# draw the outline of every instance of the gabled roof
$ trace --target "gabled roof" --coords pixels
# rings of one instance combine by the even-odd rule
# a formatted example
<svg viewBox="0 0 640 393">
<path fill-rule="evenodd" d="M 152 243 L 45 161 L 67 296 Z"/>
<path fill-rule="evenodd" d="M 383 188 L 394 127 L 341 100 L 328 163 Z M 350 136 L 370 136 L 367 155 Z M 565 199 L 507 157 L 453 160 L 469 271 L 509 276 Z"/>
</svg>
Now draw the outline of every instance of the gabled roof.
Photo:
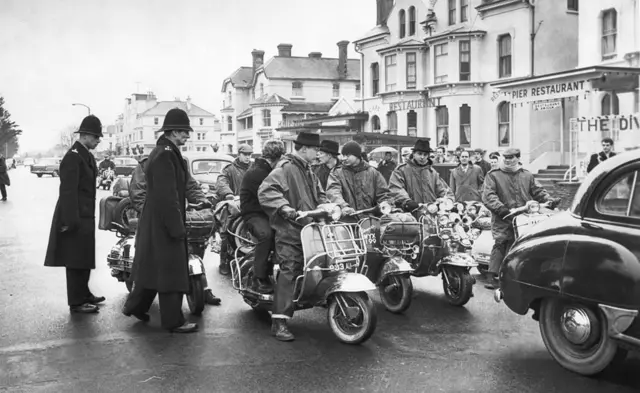
<svg viewBox="0 0 640 393">
<path fill-rule="evenodd" d="M 257 99 L 253 103 L 249 104 L 253 107 L 254 106 L 264 106 L 268 105 L 271 106 L 286 105 L 290 103 L 290 101 L 277 94 L 271 94 L 269 95 L 265 95 Z"/>
<path fill-rule="evenodd" d="M 140 115 L 153 116 L 165 116 L 169 110 L 175 108 L 179 108 L 185 111 L 190 116 L 210 116 L 215 117 L 215 115 L 191 103 L 191 108 L 189 111 L 187 108 L 187 103 L 182 101 L 160 101 L 153 107 L 145 111 Z"/>
<path fill-rule="evenodd" d="M 257 72 L 264 72 L 266 77 L 270 79 L 289 79 L 312 80 L 340 80 L 338 72 L 338 59 L 332 58 L 289 57 L 285 57 L 275 56 L 265 63 L 265 65 Z M 347 59 L 347 76 L 346 80 L 355 81 L 360 81 L 360 60 L 356 59 Z"/>
<path fill-rule="evenodd" d="M 239 68 L 235 71 L 227 78 L 223 81 L 222 88 L 222 92 L 224 92 L 226 87 L 227 83 L 231 83 L 233 87 L 238 88 L 246 88 L 251 86 L 253 75 L 253 68 L 244 66 Z"/>
<path fill-rule="evenodd" d="M 355 40 L 354 43 L 358 43 L 378 36 L 385 35 L 390 33 L 389 28 L 385 25 L 380 25 L 375 27 L 366 33 L 360 38 Z"/>
</svg>

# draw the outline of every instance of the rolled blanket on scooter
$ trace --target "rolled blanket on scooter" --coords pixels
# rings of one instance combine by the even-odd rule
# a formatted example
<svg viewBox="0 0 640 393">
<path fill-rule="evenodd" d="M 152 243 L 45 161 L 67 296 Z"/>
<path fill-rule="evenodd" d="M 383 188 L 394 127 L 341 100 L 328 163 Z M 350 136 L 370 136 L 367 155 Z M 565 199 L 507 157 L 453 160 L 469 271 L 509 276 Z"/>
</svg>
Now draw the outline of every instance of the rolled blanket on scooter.
<svg viewBox="0 0 640 393">
<path fill-rule="evenodd" d="M 192 210 L 186 211 L 186 226 L 188 237 L 208 237 L 212 233 L 214 224 L 214 214 L 212 209 L 197 210 L 199 211 Z"/>
<path fill-rule="evenodd" d="M 403 243 L 407 244 L 419 241 L 420 237 L 420 226 L 412 215 L 408 213 L 391 213 L 383 216 L 380 221 L 380 227 L 381 241 L 391 244 L 398 244 Z"/>
</svg>

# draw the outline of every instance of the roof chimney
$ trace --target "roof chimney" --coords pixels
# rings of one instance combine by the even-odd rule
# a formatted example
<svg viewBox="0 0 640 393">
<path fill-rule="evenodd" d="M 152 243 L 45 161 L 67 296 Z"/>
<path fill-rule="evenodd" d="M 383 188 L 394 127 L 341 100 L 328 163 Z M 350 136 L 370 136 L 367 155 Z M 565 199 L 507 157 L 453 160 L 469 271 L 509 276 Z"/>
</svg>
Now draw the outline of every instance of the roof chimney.
<svg viewBox="0 0 640 393">
<path fill-rule="evenodd" d="M 347 56 L 349 41 L 344 40 L 337 43 L 339 50 L 338 71 L 338 75 L 339 79 L 347 79 Z"/>
<path fill-rule="evenodd" d="M 283 43 L 277 46 L 278 52 L 278 56 L 283 57 L 291 57 L 292 51 L 292 44 L 287 44 Z"/>
<path fill-rule="evenodd" d="M 191 97 L 189 96 L 187 96 L 186 102 L 187 112 L 191 111 L 191 106 L 192 108 L 191 101 Z"/>
<path fill-rule="evenodd" d="M 377 4 L 377 17 L 376 26 L 386 26 L 390 11 L 393 7 L 394 0 L 376 0 Z"/>
<path fill-rule="evenodd" d="M 261 50 L 257 50 L 255 49 L 251 52 L 253 61 L 252 59 L 253 74 L 255 75 L 256 72 L 259 67 L 263 65 L 265 52 Z"/>
<path fill-rule="evenodd" d="M 320 59 L 322 57 L 322 53 L 320 52 L 310 52 L 308 56 L 309 58 Z"/>
</svg>

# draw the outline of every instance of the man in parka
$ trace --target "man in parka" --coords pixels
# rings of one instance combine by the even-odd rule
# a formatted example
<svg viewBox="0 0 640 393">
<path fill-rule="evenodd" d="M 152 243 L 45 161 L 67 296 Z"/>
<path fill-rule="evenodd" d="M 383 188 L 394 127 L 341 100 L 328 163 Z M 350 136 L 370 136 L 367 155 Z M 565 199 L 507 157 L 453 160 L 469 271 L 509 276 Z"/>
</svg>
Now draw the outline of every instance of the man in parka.
<svg viewBox="0 0 640 393">
<path fill-rule="evenodd" d="M 330 140 L 322 140 L 318 154 L 319 164 L 312 166 L 312 169 L 319 179 L 324 190 L 326 190 L 328 180 L 330 172 L 336 168 L 340 167 L 342 163 L 338 160 L 339 150 L 339 145 L 337 142 Z"/>
<path fill-rule="evenodd" d="M 312 221 L 308 218 L 296 221 L 298 211 L 306 211 L 315 209 L 320 205 L 328 201 L 316 175 L 313 173 L 309 164 L 316 157 L 320 143 L 319 134 L 300 132 L 294 143 L 295 152 L 284 157 L 269 175 L 264 180 L 258 191 L 258 196 L 260 204 L 270 218 L 270 223 L 275 233 L 276 246 L 275 250 L 276 260 L 280 265 L 280 270 L 275 289 L 271 330 L 277 339 L 283 341 L 292 341 L 294 337 L 287 327 L 287 320 L 293 316 L 294 311 L 293 296 L 295 278 L 301 274 L 304 256 L 301 241 L 301 228 Z"/>
<path fill-rule="evenodd" d="M 489 283 L 485 288 L 492 289 L 497 289 L 497 276 L 505 256 L 515 240 L 512 222 L 512 217 L 505 219 L 513 209 L 521 207 L 531 200 L 535 200 L 541 203 L 550 202 L 552 208 L 557 204 L 558 200 L 551 197 L 535 178 L 532 173 L 522 167 L 519 162 L 520 150 L 516 148 L 508 148 L 503 155 L 504 159 L 499 168 L 489 171 L 485 179 L 482 202 L 492 213 L 492 234 L 495 242 L 491 254 L 488 273 Z"/>
<path fill-rule="evenodd" d="M 470 163 L 470 155 L 468 151 L 464 151 L 460 153 L 460 165 L 457 167 L 452 169 L 450 173 L 450 180 L 449 184 L 457 202 L 476 201 L 481 201 L 482 197 L 482 188 L 484 181 L 484 175 L 480 166 Z"/>
<path fill-rule="evenodd" d="M 103 302 L 106 298 L 94 296 L 88 288 L 91 270 L 95 268 L 95 216 L 97 164 L 90 151 L 96 148 L 103 136 L 101 122 L 96 116 L 90 115 L 84 118 L 78 130 L 79 138 L 61 160 L 59 172 L 60 176 L 59 198 L 55 208 L 44 265 L 54 267 L 66 267 L 66 275 L 68 304 L 72 313 L 95 313 L 99 311 L 97 304 Z"/>
<path fill-rule="evenodd" d="M 454 198 L 450 189 L 435 170 L 431 167 L 432 163 L 429 157 L 431 151 L 429 141 L 422 139 L 416 141 L 413 151 L 413 158 L 405 164 L 399 166 L 393 173 L 390 179 L 389 188 L 391 193 L 395 200 L 396 205 L 400 206 L 404 210 L 410 212 L 418 208 L 420 203 L 429 203 L 434 202 L 437 198 L 446 197 Z"/>
<path fill-rule="evenodd" d="M 187 113 L 181 109 L 175 108 L 168 111 L 160 131 L 164 133 L 158 140 L 156 146 L 149 156 L 145 175 L 147 183 L 146 197 L 136 234 L 136 249 L 133 266 L 132 277 L 134 282 L 133 289 L 126 301 L 123 312 L 127 316 L 132 315 L 144 321 L 149 320 L 148 311 L 158 294 L 162 327 L 172 332 L 181 333 L 189 333 L 197 330 L 197 325 L 187 321 L 182 312 L 183 295 L 189 291 L 188 249 L 186 235 L 186 186 L 188 169 L 179 148 L 186 143 L 192 130 Z"/>
<path fill-rule="evenodd" d="M 252 146 L 248 144 L 241 144 L 238 148 L 238 156 L 234 162 L 224 167 L 217 179 L 216 186 L 216 193 L 219 200 L 232 200 L 239 192 L 243 177 L 248 169 L 251 162 L 251 156 L 253 152 Z M 220 253 L 220 261 L 219 272 L 223 275 L 229 275 L 230 271 L 228 253 L 228 236 L 226 231 L 221 231 L 220 236 L 221 240 Z"/>
<path fill-rule="evenodd" d="M 356 210 L 368 209 L 376 206 L 383 201 L 393 204 L 393 199 L 388 189 L 386 181 L 381 173 L 372 167 L 367 163 L 360 159 L 362 150 L 361 146 L 357 142 L 349 141 L 342 147 L 342 155 L 346 157 L 344 166 L 336 169 L 330 173 L 326 193 L 328 200 L 341 206 L 345 218 Z"/>
<path fill-rule="evenodd" d="M 129 197 L 135 210 L 139 216 L 142 212 L 145 201 L 147 188 L 146 173 L 149 157 L 144 157 L 132 173 L 131 181 L 129 185 Z M 187 169 L 186 175 L 187 179 L 186 188 L 186 197 L 188 202 L 207 206 L 211 206 L 197 181 L 193 178 Z M 221 299 L 213 295 L 211 288 L 208 287 L 208 281 L 206 278 L 206 273 L 204 273 L 205 281 L 205 303 L 212 305 L 220 305 Z"/>
</svg>

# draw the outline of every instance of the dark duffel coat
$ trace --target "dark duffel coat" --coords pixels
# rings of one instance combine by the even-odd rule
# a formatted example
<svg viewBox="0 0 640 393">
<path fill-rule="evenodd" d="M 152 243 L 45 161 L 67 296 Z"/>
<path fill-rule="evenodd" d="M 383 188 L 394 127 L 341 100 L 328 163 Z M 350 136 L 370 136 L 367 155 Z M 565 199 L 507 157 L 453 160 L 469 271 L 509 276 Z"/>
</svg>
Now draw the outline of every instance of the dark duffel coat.
<svg viewBox="0 0 640 393">
<path fill-rule="evenodd" d="M 258 190 L 263 181 L 272 171 L 272 166 L 266 159 L 260 158 L 256 158 L 254 162 L 247 171 L 244 176 L 239 190 L 241 214 L 246 221 L 248 219 L 254 216 L 263 216 L 267 217 L 267 215 L 260 205 L 258 198 Z"/>
<path fill-rule="evenodd" d="M 10 186 L 10 179 L 7 172 L 8 172 L 8 167 L 7 169 L 6 161 L 4 157 L 0 157 L 0 185 L 3 185 Z"/>
<path fill-rule="evenodd" d="M 77 141 L 61 160 L 59 172 L 60 178 L 59 198 L 55 208 L 45 260 L 45 266 L 74 268 L 79 269 L 95 269 L 95 223 L 96 185 L 97 169 L 95 159 L 88 149 Z M 64 226 L 66 230 L 62 232 Z"/>
<path fill-rule="evenodd" d="M 186 237 L 186 193 L 187 167 L 177 146 L 162 135 L 157 141 L 157 145 L 149 155 L 146 170 L 146 179 L 147 185 L 145 201 L 139 221 L 136 236 L 136 247 L 132 275 L 135 284 L 146 289 L 152 289 L 162 293 L 173 292 L 187 293 L 189 288 L 187 241 Z"/>
</svg>

